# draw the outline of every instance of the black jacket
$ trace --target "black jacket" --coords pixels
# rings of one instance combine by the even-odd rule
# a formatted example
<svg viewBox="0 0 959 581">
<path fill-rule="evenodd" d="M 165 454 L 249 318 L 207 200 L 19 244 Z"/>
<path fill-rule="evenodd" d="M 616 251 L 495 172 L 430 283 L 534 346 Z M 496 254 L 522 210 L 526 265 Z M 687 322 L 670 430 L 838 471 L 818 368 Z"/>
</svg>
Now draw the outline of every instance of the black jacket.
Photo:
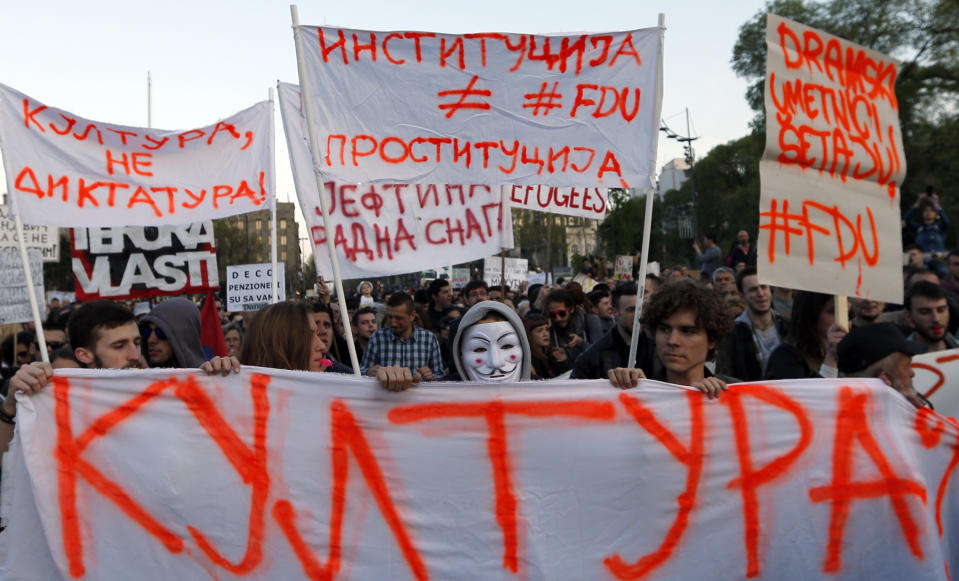
<svg viewBox="0 0 959 581">
<path fill-rule="evenodd" d="M 764 371 L 761 365 L 758 349 L 752 329 L 748 323 L 737 321 L 732 332 L 725 338 L 718 348 L 716 370 L 717 374 L 727 375 L 738 378 L 744 382 L 757 381 L 762 380 Z M 774 325 L 781 339 L 785 339 L 788 329 L 786 321 L 778 313 L 772 312 Z"/>
<path fill-rule="evenodd" d="M 575 360 L 571 375 L 571 379 L 603 379 L 608 377 L 609 370 L 619 367 L 628 367 L 629 344 L 622 336 L 615 325 L 611 330 L 598 341 L 592 345 Z M 653 377 L 662 369 L 662 365 L 655 353 L 655 341 L 640 331 L 638 338 L 636 359 L 638 367 L 649 377 Z"/>
</svg>

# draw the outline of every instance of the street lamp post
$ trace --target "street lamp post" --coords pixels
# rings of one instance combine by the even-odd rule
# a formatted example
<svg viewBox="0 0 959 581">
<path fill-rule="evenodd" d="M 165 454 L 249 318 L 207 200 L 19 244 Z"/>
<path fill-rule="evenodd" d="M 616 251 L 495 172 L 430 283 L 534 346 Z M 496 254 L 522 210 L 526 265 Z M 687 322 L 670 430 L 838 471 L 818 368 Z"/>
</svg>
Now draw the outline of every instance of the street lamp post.
<svg viewBox="0 0 959 581">
<path fill-rule="evenodd" d="M 685 136 L 677 134 L 668 127 L 665 122 L 661 122 L 660 131 L 665 133 L 668 138 L 673 139 L 683 144 L 685 157 L 685 160 L 689 166 L 689 177 L 692 193 L 692 227 L 694 240 L 698 240 L 698 220 L 696 208 L 697 196 L 698 196 L 695 184 L 693 168 L 694 166 L 694 155 L 691 143 L 700 138 L 691 136 L 690 132 L 690 117 L 688 107 L 685 110 L 687 130 Z"/>
</svg>

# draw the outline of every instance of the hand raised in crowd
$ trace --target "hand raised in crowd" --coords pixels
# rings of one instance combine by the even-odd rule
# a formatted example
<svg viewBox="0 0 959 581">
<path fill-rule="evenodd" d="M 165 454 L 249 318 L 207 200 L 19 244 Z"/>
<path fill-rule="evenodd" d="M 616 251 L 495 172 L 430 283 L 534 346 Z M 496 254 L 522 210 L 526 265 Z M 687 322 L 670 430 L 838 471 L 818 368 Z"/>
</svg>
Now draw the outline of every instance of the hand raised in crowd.
<svg viewBox="0 0 959 581">
<path fill-rule="evenodd" d="M 639 379 L 645 379 L 646 377 L 642 369 L 636 368 L 627 368 L 622 367 L 609 370 L 608 377 L 613 386 L 622 389 L 629 389 L 638 386 Z"/>
<path fill-rule="evenodd" d="M 216 356 L 202 364 L 199 368 L 209 375 L 214 375 L 219 374 L 223 376 L 227 376 L 232 372 L 239 373 L 241 368 L 241 364 L 235 356 L 220 357 Z"/>
<path fill-rule="evenodd" d="M 568 360 L 567 354 L 564 348 L 560 347 L 553 347 L 552 351 L 554 359 L 558 362 L 564 362 Z"/>
<path fill-rule="evenodd" d="M 715 377 L 706 377 L 701 381 L 693 382 L 691 386 L 699 390 L 705 394 L 708 399 L 715 399 L 728 389 L 728 385 L 723 381 Z"/>
<path fill-rule="evenodd" d="M 571 334 L 571 339 L 566 343 L 565 348 L 575 348 L 580 346 L 584 344 L 584 341 L 582 337 L 576 334 Z"/>
<path fill-rule="evenodd" d="M 403 391 L 409 388 L 418 381 L 409 369 L 398 365 L 392 366 L 377 366 L 375 376 L 381 386 L 390 391 Z"/>
<path fill-rule="evenodd" d="M 838 359 L 837 350 L 839 342 L 845 337 L 848 332 L 846 328 L 840 326 L 834 323 L 827 332 L 825 354 L 823 364 L 830 367 L 838 368 Z"/>
<path fill-rule="evenodd" d="M 433 381 L 435 378 L 433 374 L 431 369 L 427 366 L 424 366 L 416 368 L 416 372 L 420 375 L 421 380 L 428 381 Z"/>
</svg>

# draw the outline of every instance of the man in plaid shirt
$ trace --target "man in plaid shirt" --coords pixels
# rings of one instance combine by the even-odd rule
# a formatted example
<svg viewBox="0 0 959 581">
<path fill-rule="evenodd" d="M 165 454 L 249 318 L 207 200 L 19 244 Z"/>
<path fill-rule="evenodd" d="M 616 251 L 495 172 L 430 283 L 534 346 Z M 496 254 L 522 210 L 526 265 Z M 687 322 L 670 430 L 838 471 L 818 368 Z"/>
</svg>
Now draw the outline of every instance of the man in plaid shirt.
<svg viewBox="0 0 959 581">
<path fill-rule="evenodd" d="M 413 326 L 414 303 L 410 294 L 400 292 L 392 295 L 387 303 L 387 325 L 371 336 L 361 364 L 362 373 L 375 377 L 381 366 L 398 365 L 407 368 L 421 379 L 427 381 L 441 379 L 447 374 L 437 339 L 430 331 Z"/>
</svg>

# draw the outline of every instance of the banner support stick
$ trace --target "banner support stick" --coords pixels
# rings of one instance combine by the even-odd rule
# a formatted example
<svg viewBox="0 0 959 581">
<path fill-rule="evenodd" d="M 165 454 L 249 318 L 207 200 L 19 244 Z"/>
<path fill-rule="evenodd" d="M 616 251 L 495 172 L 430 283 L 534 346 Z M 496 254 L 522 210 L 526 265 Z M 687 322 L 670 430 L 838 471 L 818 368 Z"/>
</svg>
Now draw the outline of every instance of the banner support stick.
<svg viewBox="0 0 959 581">
<path fill-rule="evenodd" d="M 848 297 L 844 295 L 835 295 L 834 302 L 835 323 L 839 326 L 847 330 L 849 329 L 849 320 Z"/>
<path fill-rule="evenodd" d="M 506 265 L 505 248 L 501 248 L 501 268 L 500 291 L 502 295 L 505 288 L 505 273 Z"/>
<path fill-rule="evenodd" d="M 275 143 L 274 124 L 271 124 L 271 136 L 270 134 L 271 153 L 269 163 L 271 178 L 267 181 L 274 186 L 274 190 L 270 196 L 271 234 L 271 254 L 272 268 L 271 273 L 272 301 L 273 305 L 278 302 L 278 290 L 277 286 L 278 276 L 278 257 L 276 196 L 275 187 L 275 152 L 273 151 L 273 145 Z M 274 91 L 271 86 L 268 91 L 271 118 L 275 115 L 274 96 Z"/>
<path fill-rule="evenodd" d="M 298 75 L 304 112 L 306 120 L 317 189 L 324 226 L 326 232 L 332 232 L 326 199 L 324 195 L 325 187 L 322 176 L 320 158 L 314 128 L 309 86 L 305 81 L 305 66 L 301 44 L 302 40 L 298 30 L 299 25 L 298 10 L 294 3 L 290 6 L 297 60 Z M 334 282 L 344 330 L 347 336 L 346 340 L 351 362 L 355 375 L 361 375 L 361 372 L 352 335 L 352 331 L 347 309 L 337 255 L 332 236 L 327 236 L 326 240 L 334 276 Z"/>
<path fill-rule="evenodd" d="M 42 361 L 46 363 L 50 362 L 49 356 L 43 330 L 43 325 L 41 320 L 31 271 L 26 247 L 24 240 L 23 225 L 18 212 L 14 217 L 19 249 L 23 266 L 30 304 Z"/>
<path fill-rule="evenodd" d="M 645 213 L 640 265 L 638 274 L 636 304 L 627 365 L 631 369 L 636 367 L 636 356 L 640 326 L 639 322 L 643 305 L 645 281 L 647 272 L 654 194 L 654 190 L 650 187 L 646 195 Z M 663 57 L 665 26 L 665 13 L 660 13 L 658 18 L 659 36 L 659 44 L 657 68 L 657 82 L 656 101 L 654 107 L 654 120 L 658 123 L 661 118 L 663 74 Z M 653 164 L 650 171 L 655 172 L 655 163 L 657 158 L 658 140 L 653 139 Z M 651 186 L 653 179 L 649 179 L 649 185 Z"/>
</svg>

